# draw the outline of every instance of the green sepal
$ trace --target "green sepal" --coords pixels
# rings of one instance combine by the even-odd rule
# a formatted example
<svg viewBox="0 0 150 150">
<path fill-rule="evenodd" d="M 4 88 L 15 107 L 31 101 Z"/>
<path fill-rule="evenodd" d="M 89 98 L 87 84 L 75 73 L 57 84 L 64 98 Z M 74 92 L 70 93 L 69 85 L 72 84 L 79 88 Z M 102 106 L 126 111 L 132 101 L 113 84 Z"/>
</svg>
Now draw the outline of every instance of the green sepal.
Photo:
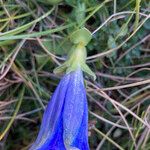
<svg viewBox="0 0 150 150">
<path fill-rule="evenodd" d="M 83 45 L 84 46 L 85 46 L 89 43 L 92 38 L 92 34 L 91 33 L 88 29 L 84 28 L 80 28 L 82 29 L 79 29 L 73 32 L 70 37 L 70 41 L 75 44 L 77 44 L 82 43 Z"/>
<path fill-rule="evenodd" d="M 86 63 L 82 63 L 84 64 L 81 64 L 81 70 L 86 73 L 94 79 L 92 80 L 96 80 L 96 75 L 95 74 L 89 67 Z"/>
<path fill-rule="evenodd" d="M 78 65 L 74 63 L 74 64 L 71 65 L 71 67 L 67 68 L 66 73 L 69 73 L 74 71 L 78 69 L 80 67 Z"/>
<path fill-rule="evenodd" d="M 65 72 L 65 73 L 69 73 L 78 69 L 79 68 L 84 72 L 89 75 L 95 80 L 96 78 L 95 74 L 93 73 L 86 63 L 86 50 L 85 46 L 78 44 L 79 45 L 74 45 L 72 48 L 71 53 L 69 55 L 68 59 L 65 63 L 58 67 L 54 70 L 54 73 L 59 74 Z"/>
<path fill-rule="evenodd" d="M 68 73 L 72 71 L 74 71 L 79 67 L 81 63 L 85 62 L 86 58 L 86 51 L 85 47 L 84 47 L 81 45 L 74 45 L 71 49 L 70 53 L 68 55 L 68 60 L 63 64 L 55 69 L 54 68 L 54 73 L 59 74 L 63 73 L 64 72 Z"/>
<path fill-rule="evenodd" d="M 60 66 L 59 66 L 53 70 L 54 74 L 61 74 L 66 71 L 67 66 L 67 62 L 65 62 L 65 63 Z"/>
</svg>

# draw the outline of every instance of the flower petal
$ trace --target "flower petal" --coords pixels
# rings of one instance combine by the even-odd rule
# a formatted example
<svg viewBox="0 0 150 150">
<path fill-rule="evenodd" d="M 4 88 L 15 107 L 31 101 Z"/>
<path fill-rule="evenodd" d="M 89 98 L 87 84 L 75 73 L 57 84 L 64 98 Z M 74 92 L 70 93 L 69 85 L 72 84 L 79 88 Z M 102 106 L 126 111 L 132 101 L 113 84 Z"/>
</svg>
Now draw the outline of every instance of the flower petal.
<svg viewBox="0 0 150 150">
<path fill-rule="evenodd" d="M 64 108 L 63 117 L 63 126 L 64 130 L 63 134 L 64 142 L 65 146 L 69 149 L 73 149 L 74 146 L 76 146 L 76 148 L 79 148 L 79 145 L 74 141 L 78 141 L 76 138 L 80 138 L 80 141 L 79 141 L 81 144 L 84 142 L 80 142 L 84 140 L 85 142 L 88 146 L 87 138 L 85 140 L 85 137 L 87 137 L 87 114 L 87 105 L 86 92 L 84 86 L 83 79 L 83 75 L 81 70 L 79 69 L 76 71 L 71 73 L 70 81 L 68 85 L 69 88 L 68 89 L 66 95 Z M 86 127 L 86 128 L 82 128 L 82 126 L 85 127 Z M 79 133 L 83 133 L 83 135 L 81 134 Z M 86 131 L 84 134 L 85 129 Z M 84 150 L 86 150 L 85 148 Z M 79 131 L 80 130 L 82 131 Z M 74 143 L 76 144 L 73 144 Z"/>
<path fill-rule="evenodd" d="M 42 150 L 42 148 L 44 144 L 48 146 L 49 145 L 50 145 L 52 140 L 55 139 L 59 139 L 58 134 L 59 132 L 63 132 L 58 130 L 59 129 L 63 128 L 58 126 L 62 124 L 61 122 L 62 118 L 61 116 L 63 109 L 64 102 L 67 88 L 68 88 L 68 85 L 70 77 L 69 75 L 66 75 L 60 82 L 51 99 L 44 113 L 41 128 L 40 126 L 40 131 L 36 141 L 35 142 L 30 149 L 31 150 Z M 58 138 L 55 138 L 53 137 L 57 137 Z M 61 133 L 60 135 L 62 135 Z"/>
</svg>

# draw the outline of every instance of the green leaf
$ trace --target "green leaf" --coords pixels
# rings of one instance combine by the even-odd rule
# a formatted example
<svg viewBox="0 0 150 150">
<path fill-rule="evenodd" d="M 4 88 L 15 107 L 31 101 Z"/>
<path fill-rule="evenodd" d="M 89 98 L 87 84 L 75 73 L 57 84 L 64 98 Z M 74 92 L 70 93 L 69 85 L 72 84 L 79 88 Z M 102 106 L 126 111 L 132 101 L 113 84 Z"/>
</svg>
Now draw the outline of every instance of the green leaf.
<svg viewBox="0 0 150 150">
<path fill-rule="evenodd" d="M 59 3 L 64 0 L 36 0 L 42 3 L 47 4 L 54 5 Z"/>
<path fill-rule="evenodd" d="M 37 62 L 40 67 L 43 63 L 48 57 L 47 55 L 39 54 L 35 54 L 35 57 Z"/>
<path fill-rule="evenodd" d="M 147 29 L 150 30 L 150 19 L 148 19 L 144 24 L 143 26 Z"/>
<path fill-rule="evenodd" d="M 54 9 L 53 7 L 51 10 L 46 13 L 42 16 L 31 22 L 21 26 L 9 31 L 2 33 L 0 33 L 0 37 L 4 36 L 13 35 L 20 33 L 26 30 L 34 24 L 40 21 L 46 17 L 50 14 L 51 14 Z"/>
<path fill-rule="evenodd" d="M 112 36 L 109 36 L 107 43 L 109 48 L 111 49 L 116 47 L 117 46 L 115 40 Z"/>
<path fill-rule="evenodd" d="M 13 40 L 9 40 L 11 41 L 1 41 L 0 44 L 0 48 L 2 46 L 6 46 L 12 44 L 13 44 L 17 41 Z"/>
<path fill-rule="evenodd" d="M 64 30 L 65 29 L 73 26 L 75 24 L 73 23 L 63 26 L 61 26 L 57 28 L 53 29 L 49 29 L 45 31 L 37 32 L 30 33 L 26 34 L 14 35 L 7 35 L 9 34 L 1 36 L 1 33 L 0 36 L 0 41 L 6 40 L 19 39 L 23 39 L 27 38 L 36 37 L 42 36 L 53 33 Z"/>
<path fill-rule="evenodd" d="M 123 27 L 123 30 L 120 29 L 120 31 L 118 35 L 118 37 L 122 37 L 126 35 L 128 31 L 128 27 Z"/>
<path fill-rule="evenodd" d="M 108 48 L 111 49 L 118 47 L 117 46 L 115 39 L 111 36 L 109 36 L 109 38 L 107 42 Z M 116 56 L 116 51 L 114 51 L 107 57 L 113 57 L 115 60 Z"/>
</svg>

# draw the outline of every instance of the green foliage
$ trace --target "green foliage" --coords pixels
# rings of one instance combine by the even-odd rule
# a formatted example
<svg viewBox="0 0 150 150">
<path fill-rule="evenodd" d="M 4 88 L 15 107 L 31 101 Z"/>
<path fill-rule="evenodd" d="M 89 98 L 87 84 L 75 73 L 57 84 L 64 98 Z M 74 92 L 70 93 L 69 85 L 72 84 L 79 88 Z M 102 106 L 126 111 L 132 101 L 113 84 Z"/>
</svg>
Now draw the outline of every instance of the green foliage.
<svg viewBox="0 0 150 150">
<path fill-rule="evenodd" d="M 149 150 L 150 145 L 149 126 L 144 123 L 150 124 L 149 108 L 150 102 L 149 82 L 150 72 L 149 68 L 150 64 L 150 46 L 149 42 L 150 36 L 150 18 L 149 16 L 150 0 L 119 0 L 46 0 L 6 0 L 8 1 L 0 0 L 0 136 L 2 139 L 0 142 L 0 149 L 5 150 L 27 150 L 34 140 L 38 132 L 44 108 L 56 87 L 61 77 L 53 73 L 53 69 L 64 63 L 71 51 L 72 47 L 82 41 L 84 45 L 83 52 L 86 45 L 87 55 L 87 60 L 82 61 L 82 65 L 86 63 L 97 76 L 96 81 L 92 80 L 85 74 L 88 101 L 89 103 L 89 140 L 91 150 L 99 149 L 104 150 L 113 150 L 117 149 L 128 150 Z M 83 70 L 92 74 L 87 66 L 83 65 Z M 67 65 L 74 64 L 75 53 L 72 60 Z M 79 35 L 78 31 L 81 31 Z"/>
</svg>

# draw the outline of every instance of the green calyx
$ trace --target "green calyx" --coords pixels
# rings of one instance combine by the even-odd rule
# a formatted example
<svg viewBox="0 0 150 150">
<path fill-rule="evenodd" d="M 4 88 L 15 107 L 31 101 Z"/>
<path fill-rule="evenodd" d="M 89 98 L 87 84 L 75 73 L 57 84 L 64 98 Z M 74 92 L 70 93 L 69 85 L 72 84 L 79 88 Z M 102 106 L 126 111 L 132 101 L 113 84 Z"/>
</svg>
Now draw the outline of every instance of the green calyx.
<svg viewBox="0 0 150 150">
<path fill-rule="evenodd" d="M 85 46 L 89 43 L 92 38 L 91 32 L 87 29 L 86 28 L 82 28 L 78 30 L 77 30 L 71 34 L 70 39 L 70 41 L 74 44 L 78 44 L 82 43 L 83 45 L 84 46 Z"/>
<path fill-rule="evenodd" d="M 91 33 L 86 28 L 82 28 L 72 33 L 71 37 L 70 35 L 70 41 L 75 45 L 73 45 L 71 50 L 68 56 L 68 60 L 63 64 L 55 69 L 54 72 L 54 73 L 59 74 L 64 72 L 69 73 L 78 69 L 79 67 L 83 71 L 89 75 L 93 77 L 94 81 L 96 78 L 96 76 L 95 75 L 87 65 L 86 62 L 87 53 L 86 52 L 86 45 L 88 44 L 92 37 Z"/>
</svg>

